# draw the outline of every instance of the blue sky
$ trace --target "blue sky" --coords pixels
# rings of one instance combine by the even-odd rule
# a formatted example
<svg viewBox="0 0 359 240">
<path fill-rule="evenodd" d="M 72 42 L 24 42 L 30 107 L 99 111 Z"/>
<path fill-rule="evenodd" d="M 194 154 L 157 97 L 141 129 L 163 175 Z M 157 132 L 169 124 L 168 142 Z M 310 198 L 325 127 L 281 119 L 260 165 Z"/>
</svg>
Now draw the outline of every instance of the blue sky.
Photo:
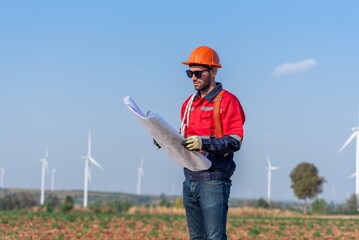
<svg viewBox="0 0 359 240">
<path fill-rule="evenodd" d="M 201 45 L 211 46 L 219 53 L 223 67 L 216 78 L 224 87 L 238 96 L 246 113 L 244 146 L 236 156 L 237 169 L 233 177 L 232 198 L 258 198 L 267 196 L 266 153 L 270 156 L 273 165 L 281 167 L 272 174 L 272 200 L 295 200 L 290 184 L 289 172 L 300 162 L 310 162 L 318 166 L 319 174 L 327 179 L 322 196 L 329 201 L 343 201 L 355 191 L 355 180 L 346 178 L 355 171 L 355 151 L 353 142 L 339 155 L 338 150 L 351 133 L 351 128 L 358 125 L 359 53 L 359 28 L 358 1 L 351 0 L 315 1 L 211 1 L 34 1 L 0 1 L 0 167 L 5 168 L 4 187 L 40 188 L 40 159 L 49 147 L 49 169 L 56 168 L 55 189 L 83 189 L 84 163 L 82 159 L 87 150 L 87 132 L 91 127 L 93 140 L 93 157 L 103 166 L 104 170 L 93 168 L 89 190 L 136 193 L 137 169 L 143 156 L 145 173 L 142 189 L 143 194 L 180 194 L 183 177 L 182 169 L 163 152 L 155 149 L 150 136 L 123 103 L 121 99 L 130 94 L 144 111 L 151 110 L 158 113 L 176 128 L 180 125 L 179 110 L 183 101 L 194 91 L 191 83 L 185 74 L 186 66 L 179 63 L 186 60 L 193 49 Z M 47 174 L 46 187 L 50 189 L 50 174 Z"/>
</svg>

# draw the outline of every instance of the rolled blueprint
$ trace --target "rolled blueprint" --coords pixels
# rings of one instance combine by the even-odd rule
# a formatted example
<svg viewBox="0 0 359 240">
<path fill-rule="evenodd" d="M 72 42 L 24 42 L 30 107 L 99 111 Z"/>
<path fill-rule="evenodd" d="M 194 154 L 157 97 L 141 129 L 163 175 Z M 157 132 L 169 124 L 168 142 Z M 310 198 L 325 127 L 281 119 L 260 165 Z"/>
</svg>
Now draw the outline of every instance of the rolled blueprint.
<svg viewBox="0 0 359 240">
<path fill-rule="evenodd" d="M 191 152 L 184 148 L 181 144 L 184 139 L 185 138 L 181 135 L 157 113 L 149 111 L 145 114 L 143 113 L 136 103 L 130 96 L 126 96 L 123 100 L 125 104 L 131 110 L 161 147 L 170 157 L 173 160 L 179 165 L 188 169 L 192 171 L 198 171 L 205 170 L 209 169 L 211 165 L 211 161 L 202 154 L 198 152 Z"/>
</svg>

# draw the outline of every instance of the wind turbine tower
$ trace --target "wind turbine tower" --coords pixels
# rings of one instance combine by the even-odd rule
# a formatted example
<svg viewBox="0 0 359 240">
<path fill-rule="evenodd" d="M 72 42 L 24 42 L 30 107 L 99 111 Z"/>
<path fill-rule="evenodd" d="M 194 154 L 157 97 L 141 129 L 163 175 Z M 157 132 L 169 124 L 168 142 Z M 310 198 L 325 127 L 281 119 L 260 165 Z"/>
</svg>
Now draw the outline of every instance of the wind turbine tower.
<svg viewBox="0 0 359 240">
<path fill-rule="evenodd" d="M 87 156 L 84 156 L 83 159 L 85 160 L 84 179 L 84 192 L 83 207 L 87 208 L 88 202 L 88 184 L 91 176 L 90 173 L 90 164 L 95 166 L 101 169 L 103 169 L 103 167 L 92 157 L 91 152 L 91 130 L 89 130 L 88 135 L 88 147 Z"/>
<path fill-rule="evenodd" d="M 338 151 L 338 153 L 342 152 L 345 147 L 354 139 L 356 139 L 356 168 L 355 173 L 351 175 L 351 177 L 354 176 L 356 177 L 356 187 L 355 192 L 357 199 L 357 209 L 359 212 L 359 203 L 358 205 L 359 197 L 359 114 L 358 116 L 358 127 L 356 127 L 352 128 L 352 133 L 347 140 L 343 145 Z"/>
<path fill-rule="evenodd" d="M 138 174 L 137 189 L 137 195 L 141 195 L 141 180 L 144 175 L 143 164 L 144 160 L 143 157 L 142 157 L 140 165 L 137 169 L 138 170 Z"/>
<path fill-rule="evenodd" d="M 55 174 L 57 170 L 56 169 L 52 169 L 51 176 L 51 191 L 54 191 L 54 186 Z"/>
<path fill-rule="evenodd" d="M 5 172 L 4 168 L 1 168 L 0 171 L 0 188 L 3 189 L 4 189 L 4 176 Z"/>
<path fill-rule="evenodd" d="M 268 155 L 266 156 L 268 165 L 267 168 L 268 173 L 267 186 L 267 199 L 269 207 L 270 207 L 271 203 L 271 183 L 272 171 L 279 169 L 279 167 L 277 166 L 272 166 L 271 163 L 269 156 Z"/>
<path fill-rule="evenodd" d="M 49 150 L 47 149 L 45 153 L 45 157 L 39 160 L 40 161 L 42 165 L 41 180 L 41 189 L 40 204 L 43 205 L 45 200 L 45 172 L 48 171 L 48 160 Z"/>
</svg>

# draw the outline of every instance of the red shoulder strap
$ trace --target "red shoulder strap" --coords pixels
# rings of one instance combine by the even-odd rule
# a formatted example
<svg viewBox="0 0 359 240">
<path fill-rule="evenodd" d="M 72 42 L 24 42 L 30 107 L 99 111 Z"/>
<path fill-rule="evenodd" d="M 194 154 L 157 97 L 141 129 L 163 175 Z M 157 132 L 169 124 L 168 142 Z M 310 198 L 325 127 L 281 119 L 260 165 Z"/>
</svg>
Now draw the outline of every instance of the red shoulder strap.
<svg viewBox="0 0 359 240">
<path fill-rule="evenodd" d="M 220 138 L 223 137 L 222 125 L 221 121 L 220 112 L 220 103 L 222 99 L 222 95 L 223 95 L 225 91 L 223 88 L 214 99 L 215 104 L 214 107 L 214 118 L 215 134 L 216 138 Z"/>
</svg>

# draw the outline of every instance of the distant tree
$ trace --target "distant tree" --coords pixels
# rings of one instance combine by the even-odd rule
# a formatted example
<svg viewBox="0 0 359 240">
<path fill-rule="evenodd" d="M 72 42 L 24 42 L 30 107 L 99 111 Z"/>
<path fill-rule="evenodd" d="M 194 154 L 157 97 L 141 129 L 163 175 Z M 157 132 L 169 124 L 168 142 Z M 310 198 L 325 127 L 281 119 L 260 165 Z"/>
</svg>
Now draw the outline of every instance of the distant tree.
<svg viewBox="0 0 359 240">
<path fill-rule="evenodd" d="M 312 209 L 313 214 L 314 213 L 321 214 L 327 214 L 328 212 L 328 204 L 324 199 L 320 198 L 316 198 L 312 203 L 311 205 Z"/>
<path fill-rule="evenodd" d="M 93 212 L 98 213 L 104 212 L 104 207 L 102 202 L 98 201 L 95 202 L 90 205 L 89 206 L 89 210 L 90 208 Z"/>
<path fill-rule="evenodd" d="M 12 210 L 16 208 L 16 206 L 14 202 L 14 197 L 11 195 L 6 195 L 0 199 L 0 210 Z"/>
<path fill-rule="evenodd" d="M 182 209 L 180 208 L 184 208 L 183 203 L 183 199 L 184 198 L 180 197 L 176 199 L 175 202 L 175 208 Z"/>
<path fill-rule="evenodd" d="M 37 203 L 35 199 L 32 194 L 23 193 L 20 193 L 16 194 L 10 194 L 3 196 L 5 197 L 0 198 L 0 210 L 5 210 L 22 209 L 24 208 L 36 206 Z"/>
<path fill-rule="evenodd" d="M 134 207 L 134 203 L 129 201 L 113 201 L 115 202 L 111 202 L 111 210 L 112 208 L 114 212 L 119 213 L 127 212 L 133 205 Z"/>
<path fill-rule="evenodd" d="M 63 203 L 60 206 L 60 211 L 63 212 L 68 212 L 72 210 L 74 206 L 74 201 L 72 197 L 70 196 L 66 196 Z"/>
<path fill-rule="evenodd" d="M 29 193 L 18 193 L 14 195 L 16 204 L 16 208 L 19 209 L 27 208 L 28 207 L 32 207 L 37 205 L 37 202 L 33 194 Z"/>
<path fill-rule="evenodd" d="M 268 203 L 265 199 L 261 198 L 259 199 L 258 200 L 256 204 L 256 207 L 263 208 L 269 208 L 269 204 Z"/>
<path fill-rule="evenodd" d="M 322 192 L 322 186 L 325 181 L 326 180 L 318 175 L 318 171 L 315 165 L 310 163 L 305 162 L 299 164 L 294 168 L 290 174 L 290 176 L 292 183 L 291 187 L 293 188 L 295 194 L 298 199 L 304 199 L 305 203 L 304 204 L 304 213 L 307 214 L 307 198 L 311 199 L 315 197 Z"/>
<path fill-rule="evenodd" d="M 350 197 L 350 198 L 347 199 L 345 205 L 344 203 L 343 209 L 342 209 L 344 213 L 351 214 L 357 214 L 357 198 L 356 194 L 352 194 Z"/>
<path fill-rule="evenodd" d="M 159 206 L 169 208 L 171 206 L 171 202 L 168 201 L 165 195 L 165 194 L 162 193 L 160 196 L 160 203 L 158 204 Z"/>
<path fill-rule="evenodd" d="M 53 195 L 48 195 L 45 200 L 44 206 L 47 213 L 48 212 L 52 212 L 59 206 L 60 202 L 59 198 L 57 196 Z"/>
<path fill-rule="evenodd" d="M 328 214 L 333 214 L 337 213 L 338 209 L 338 205 L 336 205 L 332 200 L 328 205 Z"/>
</svg>

